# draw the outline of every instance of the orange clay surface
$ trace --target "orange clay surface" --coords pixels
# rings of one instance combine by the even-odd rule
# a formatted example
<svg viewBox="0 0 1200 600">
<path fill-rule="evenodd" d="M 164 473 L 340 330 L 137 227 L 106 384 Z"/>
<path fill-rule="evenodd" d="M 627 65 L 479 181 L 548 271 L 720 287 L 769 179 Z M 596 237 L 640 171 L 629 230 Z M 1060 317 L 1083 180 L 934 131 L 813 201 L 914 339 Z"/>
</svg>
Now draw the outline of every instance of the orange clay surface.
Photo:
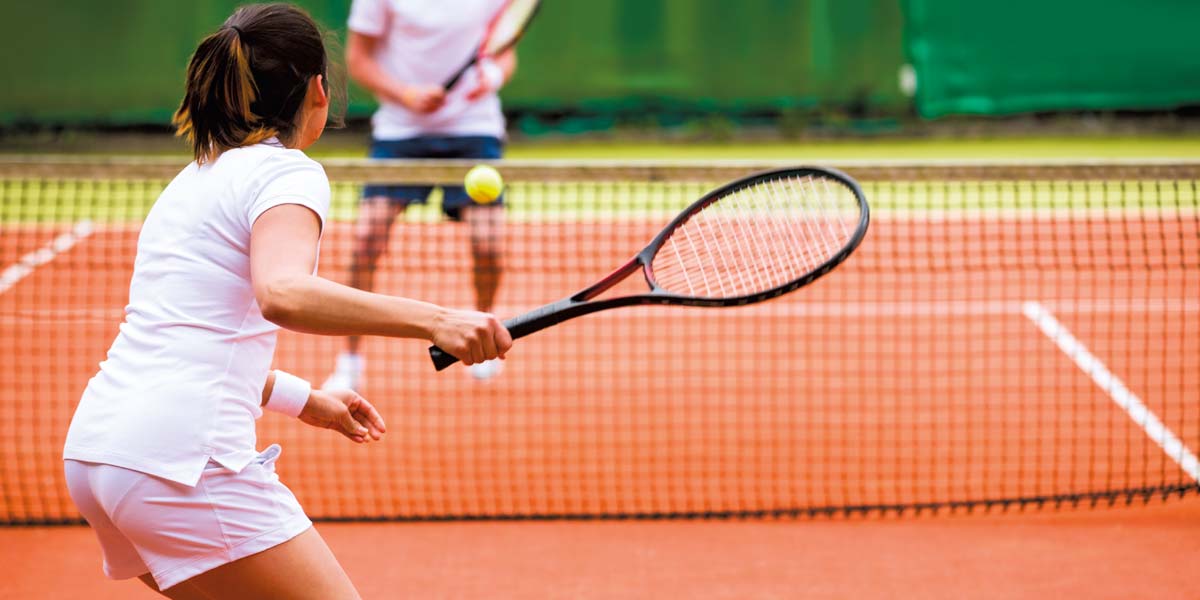
<svg viewBox="0 0 1200 600">
<path fill-rule="evenodd" d="M 454 523 L 317 524 L 365 598 L 981 598 L 1179 598 L 1196 598 L 1195 564 L 1200 557 L 1200 501 L 1194 497 L 1166 504 L 1076 511 L 896 519 L 757 521 L 460 522 Z M 105 600 L 159 598 L 135 580 L 111 582 L 101 574 L 98 546 L 87 527 L 0 528 L 0 556 L 6 575 L 0 581 L 0 598 Z"/>
<path fill-rule="evenodd" d="M 662 423 L 705 403 L 655 405 L 653 395 L 636 398 L 637 411 L 603 397 L 573 399 L 583 422 L 606 424 L 603 432 L 576 425 L 545 399 L 577 389 L 546 379 L 569 358 L 562 348 L 614 357 L 605 326 L 630 327 L 616 311 L 527 341 L 502 378 L 482 389 L 462 377 L 431 374 L 419 344 L 372 349 L 373 395 L 395 425 L 388 443 L 355 450 L 334 437 L 268 416 L 259 435 L 285 444 L 280 473 L 316 517 L 383 509 L 409 514 L 596 511 L 598 506 L 650 512 L 664 508 L 602 493 L 616 487 L 583 480 L 562 487 L 592 492 L 546 505 L 535 492 L 542 477 L 580 477 L 571 463 L 590 460 L 643 466 L 631 474 L 602 472 L 630 490 L 694 473 L 726 486 L 764 480 L 781 465 L 739 458 L 740 434 L 766 444 L 789 426 L 804 427 L 803 446 L 838 458 L 830 463 L 785 465 L 799 489 L 754 488 L 746 497 L 787 502 L 800 495 L 820 505 L 856 500 L 838 495 L 848 490 L 879 502 L 984 494 L 1005 496 L 1076 490 L 1092 480 L 1133 486 L 1185 479 L 1102 393 L 1019 315 L 1000 312 L 972 320 L 951 314 L 930 325 L 930 316 L 867 317 L 871 330 L 891 332 L 868 347 L 877 363 L 865 400 L 825 379 L 812 412 L 777 412 L 788 390 L 767 387 L 733 409 L 736 418 L 715 417 L 701 423 L 719 444 L 692 444 L 687 432 L 638 428 L 639 419 Z M 594 521 L 317 524 L 366 598 L 1068 598 L 1199 597 L 1194 568 L 1200 556 L 1200 500 L 1193 496 L 1144 506 L 909 517 L 757 521 Z M 0 465 L 1 510 L 12 520 L 74 519 L 61 479 L 60 454 L 71 406 L 115 332 L 133 258 L 132 231 L 101 230 L 0 296 L 8 320 L 0 337 L 0 356 L 34 360 L 0 385 L 6 449 L 16 457 Z M 961 463 L 941 463 L 920 439 L 890 439 L 887 431 L 917 431 L 938 409 L 917 402 L 931 391 L 952 406 L 950 394 L 988 394 L 989 389 L 924 388 L 902 357 L 937 340 L 899 337 L 935 326 L 951 334 L 945 360 L 968 360 L 972 351 L 1008 353 L 1007 368 L 1024 366 L 1029 372 L 997 373 L 996 380 L 1020 378 L 1067 393 L 1068 404 L 997 404 L 994 413 L 1050 423 L 1031 449 L 1017 428 L 989 417 L 961 447 L 981 465 L 1003 464 L 1011 456 L 1033 457 L 1027 471 L 999 473 Z M 136 582 L 109 582 L 102 576 L 97 543 L 85 526 L 0 528 L 0 598 L 157 598 Z M 1153 320 L 1166 331 L 1145 330 L 1102 314 L 1062 315 L 1062 320 L 1118 373 L 1139 373 L 1161 339 L 1175 340 L 1179 362 L 1150 381 L 1130 380 L 1136 390 L 1167 390 L 1189 397 L 1200 389 L 1195 338 L 1174 334 L 1195 327 L 1194 314 Z M 1197 289 L 1194 273 L 1176 279 L 1124 281 L 1121 269 L 1110 278 L 1088 270 L 1068 281 L 1028 274 L 1021 290 L 990 286 L 986 279 L 941 279 L 942 287 L 898 286 L 895 296 L 907 303 L 1021 301 L 1039 284 L 1039 300 L 1113 285 L 1130 290 L 1131 300 L 1170 299 Z M 967 249 L 912 247 L 919 234 L 878 227 L 871 244 L 835 275 L 788 301 L 839 305 L 877 287 L 887 261 L 916 271 L 924 252 L 954 260 Z M 623 243 L 620 248 L 581 248 L 584 265 L 533 264 L 513 271 L 505 288 L 524 290 L 508 307 L 556 298 L 601 275 L 627 253 Z M 330 364 L 336 341 L 306 342 L 291 334 L 280 337 L 279 361 L 305 377 L 319 379 Z M 441 263 L 419 255 L 414 259 L 455 275 L 432 291 L 440 303 L 467 304 L 470 295 L 461 256 Z M 1036 471 L 1102 439 L 1112 439 L 1118 462 Z M 1192 414 L 1157 404 L 1151 393 L 1146 399 L 1194 450 L 1198 440 Z M 603 366 L 592 378 L 610 383 L 640 368 L 659 342 L 649 342 L 620 365 Z M 819 355 L 802 339 L 788 360 L 848 359 L 864 351 L 863 346 L 823 346 Z M 326 463 L 346 466 L 334 476 L 365 482 L 350 502 L 319 494 L 330 482 Z M 372 477 L 365 453 L 441 484 L 409 490 L 418 477 Z M 5 238 L 4 261 L 42 246 L 53 234 L 41 230 Z M 651 499 L 688 510 L 687 486 L 672 484 Z M 398 235 L 399 242 L 466 248 L 454 229 L 444 239 Z M 452 489 L 455 474 L 491 466 L 490 478 L 471 479 L 478 489 Z M 842 445 L 838 432 L 881 433 L 877 443 L 860 447 Z M 737 326 L 722 313 L 709 324 L 716 345 Z M 1052 416 L 1079 409 L 1087 406 L 1089 428 L 1069 419 L 1058 429 Z M 512 441 L 530 457 L 556 456 L 513 471 Z M 970 346 L 974 327 L 1009 335 L 999 341 Z M 841 328 L 832 317 L 809 322 L 814 336 Z M 671 313 L 661 322 L 683 327 L 702 313 Z M 326 242 L 334 266 L 345 262 L 345 244 Z M 18 401 L 47 394 L 51 403 L 31 411 Z M 386 290 L 405 294 L 409 280 L 383 280 Z M 531 496 L 492 500 L 511 489 L 530 490 Z M 630 249 L 646 237 L 642 227 L 629 231 Z M 391 255 L 404 257 L 423 250 L 399 247 Z M 397 257 L 387 271 L 410 273 Z M 517 247 L 514 256 L 537 256 L 535 249 Z M 767 372 L 746 376 L 745 381 L 770 381 Z M 622 448 L 643 448 L 649 455 L 628 456 Z M 768 313 L 755 327 L 777 327 Z M 871 398 L 890 398 L 895 405 L 867 404 Z M 530 236 L 514 235 L 514 244 L 534 244 Z M 948 240 L 989 239 L 963 233 Z M 842 478 L 855 484 L 826 488 Z"/>
</svg>

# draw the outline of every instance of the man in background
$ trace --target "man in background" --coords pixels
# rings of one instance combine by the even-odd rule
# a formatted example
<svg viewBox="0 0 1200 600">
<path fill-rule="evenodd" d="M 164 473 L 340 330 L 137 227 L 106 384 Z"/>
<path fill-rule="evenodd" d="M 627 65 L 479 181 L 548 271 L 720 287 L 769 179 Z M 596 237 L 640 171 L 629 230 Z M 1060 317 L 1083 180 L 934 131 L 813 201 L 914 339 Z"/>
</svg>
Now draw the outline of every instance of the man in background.
<svg viewBox="0 0 1200 600">
<path fill-rule="evenodd" d="M 375 95 L 381 105 L 372 118 L 371 158 L 499 159 L 502 154 L 506 126 L 497 92 L 509 80 L 517 67 L 514 50 L 475 64 L 450 91 L 442 86 L 472 55 L 484 37 L 490 20 L 502 7 L 505 0 L 353 0 L 348 22 L 347 65 L 350 77 Z M 443 211 L 448 219 L 468 225 L 477 311 L 491 312 L 502 270 L 503 198 L 486 205 L 474 204 L 461 186 L 444 186 Z M 365 185 L 355 235 L 349 285 L 370 292 L 379 257 L 387 247 L 392 224 L 409 204 L 425 202 L 433 188 L 426 186 Z M 351 335 L 324 387 L 328 389 L 356 389 L 362 387 L 365 365 L 359 337 Z M 494 360 L 469 366 L 470 374 L 481 380 L 495 376 L 503 363 Z"/>
</svg>

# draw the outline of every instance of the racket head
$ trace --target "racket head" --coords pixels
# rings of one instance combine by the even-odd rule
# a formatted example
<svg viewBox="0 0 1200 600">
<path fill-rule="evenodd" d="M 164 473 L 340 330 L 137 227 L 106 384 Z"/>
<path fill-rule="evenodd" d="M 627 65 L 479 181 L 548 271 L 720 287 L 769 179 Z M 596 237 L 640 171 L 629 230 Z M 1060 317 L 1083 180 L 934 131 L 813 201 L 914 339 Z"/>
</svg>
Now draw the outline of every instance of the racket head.
<svg viewBox="0 0 1200 600">
<path fill-rule="evenodd" d="M 847 174 L 832 168 L 800 167 L 761 172 L 727 184 L 706 194 L 678 215 L 637 255 L 653 294 L 659 302 L 700 306 L 734 306 L 767 300 L 809 284 L 845 261 L 864 239 L 870 222 L 869 206 L 860 185 Z"/>
<path fill-rule="evenodd" d="M 495 56 L 513 46 L 521 37 L 529 24 L 537 13 L 540 6 L 540 0 L 509 0 L 496 16 L 489 27 L 489 32 L 479 50 L 480 56 Z"/>
<path fill-rule="evenodd" d="M 579 293 L 505 321 L 514 340 L 569 319 L 610 308 L 652 304 L 704 306 L 736 306 L 767 300 L 807 285 L 846 260 L 864 239 L 869 223 L 869 207 L 861 188 L 849 175 L 833 169 L 806 167 L 766 171 L 735 181 L 706 194 L 674 218 L 653 240 L 627 263 Z M 641 268 L 649 288 L 648 293 L 604 299 L 596 298 Z M 429 349 L 436 368 L 440 371 L 458 360 L 435 346 Z M 680 238 L 692 240 L 691 261 L 683 258 L 687 251 L 679 252 Z M 687 267 L 698 265 L 714 278 L 703 283 L 700 271 L 689 271 Z M 674 259 L 662 252 L 673 244 Z M 706 286 L 703 293 L 697 293 L 697 286 Z"/>
</svg>

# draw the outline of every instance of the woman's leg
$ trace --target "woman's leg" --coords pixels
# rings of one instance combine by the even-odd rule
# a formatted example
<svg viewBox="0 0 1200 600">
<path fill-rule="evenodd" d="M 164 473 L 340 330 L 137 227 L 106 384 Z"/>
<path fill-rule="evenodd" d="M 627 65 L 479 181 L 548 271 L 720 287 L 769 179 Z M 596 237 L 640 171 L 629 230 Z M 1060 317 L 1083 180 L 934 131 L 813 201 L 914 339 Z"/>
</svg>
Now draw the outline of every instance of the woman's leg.
<svg viewBox="0 0 1200 600">
<path fill-rule="evenodd" d="M 139 576 L 140 580 L 154 591 L 172 600 L 213 600 L 213 598 L 197 589 L 189 582 L 184 582 L 176 585 L 165 591 L 160 590 L 152 575 L 148 573 L 143 575 Z"/>
<path fill-rule="evenodd" d="M 198 575 L 180 584 L 207 596 L 179 596 L 177 600 L 190 600 L 206 597 L 236 600 L 269 598 L 281 600 L 321 599 L 336 600 L 360 598 L 350 579 L 317 531 L 311 528 L 292 539 L 262 552 L 248 556 Z M 172 588 L 164 592 L 174 600 Z"/>
</svg>

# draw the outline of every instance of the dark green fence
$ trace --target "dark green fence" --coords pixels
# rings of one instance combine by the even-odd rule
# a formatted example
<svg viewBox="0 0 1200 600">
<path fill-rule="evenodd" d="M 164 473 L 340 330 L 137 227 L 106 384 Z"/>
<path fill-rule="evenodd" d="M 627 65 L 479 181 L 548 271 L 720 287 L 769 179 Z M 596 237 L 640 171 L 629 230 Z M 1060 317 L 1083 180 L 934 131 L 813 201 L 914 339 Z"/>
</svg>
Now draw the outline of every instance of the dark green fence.
<svg viewBox="0 0 1200 600">
<path fill-rule="evenodd" d="M 594 119 L 596 128 L 610 126 L 623 118 L 643 118 L 662 124 L 696 115 L 788 117 L 837 112 L 859 117 L 908 114 L 913 104 L 896 83 L 902 63 L 912 61 L 918 78 L 916 105 L 926 118 L 954 113 L 997 114 L 1044 110 L 1111 109 L 1159 109 L 1200 102 L 1200 53 L 1194 50 L 1200 3 L 1193 0 L 1014 0 L 1002 3 L 953 0 L 626 0 L 545 0 L 540 16 L 522 45 L 520 75 L 503 93 L 507 109 L 526 120 L 547 122 L 564 115 Z M 0 3 L 0 21 L 6 25 L 0 46 L 0 124 L 165 124 L 179 100 L 186 61 L 198 41 L 242 2 L 227 0 L 62 0 L 52 3 L 15 1 Z M 302 4 L 341 41 L 350 0 L 301 0 Z M 355 89 L 351 93 L 350 116 L 365 117 L 375 107 L 371 97 Z"/>
<path fill-rule="evenodd" d="M 614 114 L 643 112 L 774 112 L 815 107 L 855 105 L 859 110 L 890 112 L 905 110 L 909 102 L 896 89 L 896 72 L 903 60 L 899 6 L 888 0 L 756 0 L 747 3 L 724 0 L 546 0 L 536 23 L 522 44 L 520 75 L 503 93 L 508 108 L 517 112 Z M 0 5 L 0 22 L 6 23 L 0 74 L 0 123 L 166 123 L 180 97 L 186 60 L 201 37 L 216 28 L 241 1 L 63 0 L 55 3 L 7 2 Z M 299 2 L 343 41 L 349 0 L 306 0 Z M 374 107 L 371 99 L 356 89 L 351 97 L 350 116 L 366 116 Z"/>
<path fill-rule="evenodd" d="M 917 106 L 924 117 L 936 117 L 953 113 L 1002 114 L 1036 111 L 1097 109 L 1165 109 L 1200 102 L 1200 54 L 1197 50 L 1200 4 L 1194 0 L 1017 0 L 984 2 L 960 0 L 904 0 L 907 50 L 917 74 Z"/>
</svg>

